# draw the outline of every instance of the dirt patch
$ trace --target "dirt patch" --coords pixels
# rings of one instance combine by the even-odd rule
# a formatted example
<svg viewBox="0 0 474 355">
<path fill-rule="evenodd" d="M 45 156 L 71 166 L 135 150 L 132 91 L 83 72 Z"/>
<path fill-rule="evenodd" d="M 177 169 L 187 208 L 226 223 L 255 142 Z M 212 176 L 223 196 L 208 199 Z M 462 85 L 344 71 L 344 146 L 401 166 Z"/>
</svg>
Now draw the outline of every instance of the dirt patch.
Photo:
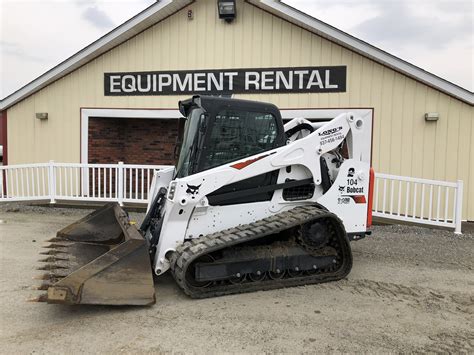
<svg viewBox="0 0 474 355">
<path fill-rule="evenodd" d="M 168 274 L 156 279 L 157 304 L 149 308 L 88 306 L 71 307 L 24 302 L 39 292 L 31 290 L 41 247 L 57 230 L 90 212 L 81 210 L 2 205 L 0 211 L 0 244 L 2 277 L 0 281 L 0 347 L 3 353 L 58 353 L 101 352 L 105 353 L 234 352 L 284 352 L 288 353 L 343 352 L 459 352 L 472 353 L 474 349 L 474 235 L 456 236 L 450 232 L 403 226 L 373 227 L 373 236 L 352 244 L 355 265 L 348 278 L 339 282 L 193 301 L 185 296 Z M 131 218 L 139 222 L 144 214 L 131 213 Z"/>
</svg>

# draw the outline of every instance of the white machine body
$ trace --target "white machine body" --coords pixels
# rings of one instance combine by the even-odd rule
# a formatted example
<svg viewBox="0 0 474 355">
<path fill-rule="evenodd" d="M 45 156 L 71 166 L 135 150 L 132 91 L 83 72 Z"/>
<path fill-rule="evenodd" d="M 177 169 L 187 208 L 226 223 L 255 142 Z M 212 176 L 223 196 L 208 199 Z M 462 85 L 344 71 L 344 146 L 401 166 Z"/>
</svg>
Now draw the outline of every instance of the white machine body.
<svg viewBox="0 0 474 355">
<path fill-rule="evenodd" d="M 369 197 L 372 125 L 370 117 L 361 117 L 349 112 L 339 115 L 330 121 L 313 123 L 303 118 L 296 118 L 284 125 L 285 132 L 298 125 L 307 124 L 314 128 L 313 132 L 302 130 L 290 137 L 284 146 L 182 178 L 173 180 L 174 168 L 162 170 L 155 175 L 149 200 L 150 204 L 161 187 L 167 187 L 167 197 L 163 211 L 163 223 L 153 265 L 158 276 L 170 268 L 169 255 L 186 240 L 199 237 L 243 224 L 247 224 L 304 204 L 318 204 L 337 215 L 341 219 L 348 234 L 364 234 L 367 229 L 367 222 L 370 214 Z M 206 196 L 226 185 L 246 179 L 279 169 L 277 184 L 295 180 L 312 179 L 315 185 L 314 192 L 309 198 L 295 201 L 283 198 L 283 189 L 276 190 L 271 200 L 267 201 L 223 206 L 212 206 Z M 320 157 L 325 159 L 331 182 L 331 186 L 324 192 Z M 345 140 L 348 155 L 344 158 L 337 150 Z"/>
</svg>

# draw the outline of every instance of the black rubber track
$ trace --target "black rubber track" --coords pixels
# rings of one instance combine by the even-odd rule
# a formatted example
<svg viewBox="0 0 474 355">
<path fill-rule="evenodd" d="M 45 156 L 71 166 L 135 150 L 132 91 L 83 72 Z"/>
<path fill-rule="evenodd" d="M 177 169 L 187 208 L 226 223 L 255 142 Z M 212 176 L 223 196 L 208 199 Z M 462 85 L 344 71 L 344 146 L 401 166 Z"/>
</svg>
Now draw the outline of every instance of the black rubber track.
<svg viewBox="0 0 474 355">
<path fill-rule="evenodd" d="M 334 214 L 312 205 L 295 208 L 249 224 L 240 226 L 204 236 L 188 241 L 179 246 L 171 259 L 171 271 L 176 281 L 186 294 L 193 298 L 205 298 L 240 293 L 319 283 L 339 280 L 348 275 L 352 267 L 352 255 L 348 238 L 341 220 Z M 237 284 L 216 284 L 206 287 L 195 287 L 186 282 L 186 271 L 193 261 L 202 256 L 224 248 L 228 248 L 289 229 L 318 219 L 331 220 L 333 226 L 330 230 L 337 242 L 338 268 L 332 271 L 313 274 L 307 274 L 276 280 L 253 281 Z M 307 249 L 307 252 L 314 255 L 312 250 Z"/>
</svg>

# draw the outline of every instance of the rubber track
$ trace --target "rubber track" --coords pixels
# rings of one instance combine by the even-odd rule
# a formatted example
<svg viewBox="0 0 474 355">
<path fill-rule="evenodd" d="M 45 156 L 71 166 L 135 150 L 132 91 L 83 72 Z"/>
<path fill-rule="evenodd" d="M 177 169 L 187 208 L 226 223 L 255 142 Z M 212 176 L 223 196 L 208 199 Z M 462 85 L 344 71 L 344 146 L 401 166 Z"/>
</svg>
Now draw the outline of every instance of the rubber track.
<svg viewBox="0 0 474 355">
<path fill-rule="evenodd" d="M 187 241 L 177 248 L 171 259 L 171 271 L 176 281 L 186 294 L 193 298 L 204 298 L 239 293 L 273 289 L 285 287 L 319 283 L 333 281 L 341 279 L 348 275 L 352 267 L 352 256 L 349 242 L 341 221 L 336 215 L 315 206 L 300 206 L 291 210 L 280 213 L 247 225 L 243 225 Z M 185 274 L 187 269 L 192 262 L 203 255 L 214 252 L 220 249 L 227 248 L 272 234 L 278 233 L 284 230 L 319 219 L 328 217 L 338 222 L 343 232 L 339 237 L 339 243 L 343 248 L 337 251 L 342 254 L 343 262 L 340 268 L 336 272 L 307 275 L 283 279 L 248 282 L 240 284 L 230 284 L 205 287 L 193 287 L 186 282 Z"/>
</svg>

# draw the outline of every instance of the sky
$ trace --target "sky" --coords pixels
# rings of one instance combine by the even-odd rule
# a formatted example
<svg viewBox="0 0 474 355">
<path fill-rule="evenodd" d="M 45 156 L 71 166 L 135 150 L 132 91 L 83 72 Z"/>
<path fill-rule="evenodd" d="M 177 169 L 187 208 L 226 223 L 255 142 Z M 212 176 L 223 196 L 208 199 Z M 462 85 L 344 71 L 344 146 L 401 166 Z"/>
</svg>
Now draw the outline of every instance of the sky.
<svg viewBox="0 0 474 355">
<path fill-rule="evenodd" d="M 283 0 L 288 4 L 394 55 L 469 90 L 474 92 L 474 2 L 470 0 Z M 4 98 L 83 48 L 156 1 L 154 0 L 0 0 L 0 98 Z"/>
</svg>

